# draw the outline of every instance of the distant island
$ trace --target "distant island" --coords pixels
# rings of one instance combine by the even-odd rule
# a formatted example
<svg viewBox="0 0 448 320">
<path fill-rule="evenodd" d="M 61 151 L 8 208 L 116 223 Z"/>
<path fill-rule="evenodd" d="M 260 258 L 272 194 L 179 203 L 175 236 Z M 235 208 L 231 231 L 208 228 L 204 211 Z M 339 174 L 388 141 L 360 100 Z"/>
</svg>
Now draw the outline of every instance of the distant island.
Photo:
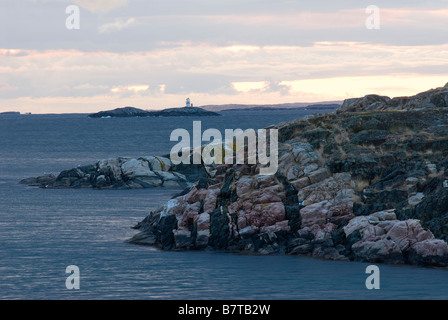
<svg viewBox="0 0 448 320">
<path fill-rule="evenodd" d="M 314 109 L 327 109 L 328 107 L 333 108 L 337 108 L 342 105 L 342 101 L 326 101 L 324 102 L 305 103 L 301 102 L 292 103 L 272 104 L 234 104 L 212 105 L 204 105 L 200 107 L 203 109 L 209 111 L 220 112 L 220 111 L 253 110 L 275 110 L 298 109 L 308 109 L 312 107 Z"/>
<path fill-rule="evenodd" d="M 19 115 L 22 113 L 14 111 L 9 111 L 7 112 L 1 112 L 0 115 Z"/>
<path fill-rule="evenodd" d="M 103 118 L 126 117 L 165 117 L 188 116 L 222 116 L 218 113 L 214 112 L 205 110 L 201 108 L 196 107 L 192 107 L 170 108 L 162 110 L 156 111 L 149 111 L 132 107 L 125 107 L 107 111 L 103 111 L 96 113 L 87 115 L 91 118 Z"/>
<path fill-rule="evenodd" d="M 325 110 L 332 109 L 337 110 L 340 106 L 340 104 L 316 104 L 314 105 L 308 105 L 304 107 L 281 107 L 281 105 L 261 106 L 251 106 L 249 105 L 245 108 L 234 108 L 224 109 L 219 112 L 236 111 L 267 111 L 290 110 Z"/>
</svg>

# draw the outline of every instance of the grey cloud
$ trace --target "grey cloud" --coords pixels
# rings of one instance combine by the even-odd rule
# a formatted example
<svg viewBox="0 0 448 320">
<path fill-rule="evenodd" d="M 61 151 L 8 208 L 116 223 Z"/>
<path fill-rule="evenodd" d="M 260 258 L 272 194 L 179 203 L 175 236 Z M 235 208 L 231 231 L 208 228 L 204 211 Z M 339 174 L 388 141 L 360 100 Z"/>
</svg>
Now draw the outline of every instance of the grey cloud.
<svg viewBox="0 0 448 320">
<path fill-rule="evenodd" d="M 256 45 L 310 45 L 317 41 L 358 41 L 401 45 L 430 44 L 446 43 L 445 33 L 427 26 L 409 24 L 389 26 L 380 30 L 366 30 L 363 26 L 351 28 L 347 28 L 336 25 L 321 29 L 310 29 L 279 23 L 245 23 L 225 18 L 233 16 L 250 17 L 257 15 L 278 15 L 281 21 L 282 15 L 307 12 L 336 12 L 341 10 L 365 8 L 372 1 L 300 1 L 242 0 L 214 1 L 205 0 L 183 1 L 179 0 L 165 1 L 129 0 L 126 5 L 100 14 L 81 8 L 81 30 L 69 30 L 65 29 L 66 7 L 72 1 L 41 1 L 8 0 L 0 2 L 0 48 L 47 49 L 75 49 L 89 51 L 101 50 L 118 52 L 151 50 L 157 47 L 160 42 L 170 42 L 189 41 L 195 43 L 210 43 L 218 45 L 226 45 L 230 43 L 240 43 Z M 448 6 L 446 1 L 397 1 L 374 1 L 381 8 L 425 8 L 425 5 L 435 9 Z M 213 20 L 212 16 L 222 16 Z M 448 29 L 448 21 L 444 24 Z"/>
</svg>

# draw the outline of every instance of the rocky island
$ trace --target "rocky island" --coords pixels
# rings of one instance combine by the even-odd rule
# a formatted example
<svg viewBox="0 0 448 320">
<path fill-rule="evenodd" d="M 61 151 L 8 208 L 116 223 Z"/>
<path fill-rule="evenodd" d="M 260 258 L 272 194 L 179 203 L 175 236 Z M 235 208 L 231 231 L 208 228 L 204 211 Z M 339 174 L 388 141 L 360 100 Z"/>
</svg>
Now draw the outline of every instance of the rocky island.
<svg viewBox="0 0 448 320">
<path fill-rule="evenodd" d="M 144 156 L 137 159 L 125 157 L 121 157 L 110 159 L 103 159 L 91 164 L 62 171 L 58 175 L 48 174 L 42 176 L 23 179 L 19 182 L 29 186 L 52 189 L 61 189 L 70 188 L 77 189 L 82 188 L 105 189 L 138 189 L 145 188 L 162 187 L 174 189 L 184 189 L 191 186 L 202 178 L 207 176 L 207 172 L 203 166 L 191 165 L 173 165 L 169 158 L 160 156 Z"/>
<path fill-rule="evenodd" d="M 276 125 L 279 141 L 279 166 L 276 175 L 259 175 L 260 165 L 191 165 L 173 166 L 167 157 L 142 157 L 138 159 L 120 158 L 100 161 L 90 166 L 65 171 L 58 175 L 24 179 L 22 183 L 44 187 L 136 188 L 168 186 L 184 189 L 162 206 L 153 211 L 133 228 L 140 231 L 127 242 L 160 247 L 164 250 L 198 250 L 209 249 L 256 254 L 276 254 L 303 255 L 323 259 L 448 267 L 448 84 L 443 87 L 427 91 L 412 97 L 394 98 L 372 95 L 345 101 L 335 113 L 319 115 Z"/>
<path fill-rule="evenodd" d="M 215 112 L 209 111 L 196 107 L 192 107 L 170 108 L 162 110 L 156 111 L 149 111 L 136 108 L 132 107 L 125 107 L 107 111 L 103 111 L 96 113 L 87 115 L 91 118 L 111 118 L 134 117 L 167 117 L 190 116 L 221 116 L 220 114 Z"/>
</svg>

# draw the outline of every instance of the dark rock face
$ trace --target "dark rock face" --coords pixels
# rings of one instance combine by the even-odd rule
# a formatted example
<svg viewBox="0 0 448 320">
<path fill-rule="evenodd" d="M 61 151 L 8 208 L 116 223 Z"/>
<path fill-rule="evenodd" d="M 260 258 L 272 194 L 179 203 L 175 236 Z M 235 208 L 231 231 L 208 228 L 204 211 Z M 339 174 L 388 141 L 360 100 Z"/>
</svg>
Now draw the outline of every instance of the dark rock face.
<svg viewBox="0 0 448 320">
<path fill-rule="evenodd" d="M 448 188 L 438 188 L 438 190 L 427 194 L 425 198 L 415 206 L 411 208 L 399 210 L 397 214 L 401 219 L 419 219 L 424 227 L 432 231 L 435 237 L 448 241 Z"/>
<path fill-rule="evenodd" d="M 162 117 L 185 116 L 220 116 L 220 114 L 215 112 L 208 111 L 200 108 L 194 107 L 172 108 L 159 111 L 148 111 L 136 108 L 130 107 L 125 107 L 107 111 L 103 111 L 89 115 L 90 118 L 97 118 L 130 117 Z"/>
</svg>

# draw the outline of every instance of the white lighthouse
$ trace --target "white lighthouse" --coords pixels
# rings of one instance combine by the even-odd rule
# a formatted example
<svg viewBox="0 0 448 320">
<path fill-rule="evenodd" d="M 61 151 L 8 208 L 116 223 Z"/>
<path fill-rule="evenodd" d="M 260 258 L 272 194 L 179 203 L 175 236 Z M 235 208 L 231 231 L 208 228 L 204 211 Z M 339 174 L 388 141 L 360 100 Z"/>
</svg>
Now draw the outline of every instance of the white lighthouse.
<svg viewBox="0 0 448 320">
<path fill-rule="evenodd" d="M 191 105 L 190 98 L 187 98 L 186 101 L 186 106 L 187 108 L 191 107 Z"/>
</svg>

